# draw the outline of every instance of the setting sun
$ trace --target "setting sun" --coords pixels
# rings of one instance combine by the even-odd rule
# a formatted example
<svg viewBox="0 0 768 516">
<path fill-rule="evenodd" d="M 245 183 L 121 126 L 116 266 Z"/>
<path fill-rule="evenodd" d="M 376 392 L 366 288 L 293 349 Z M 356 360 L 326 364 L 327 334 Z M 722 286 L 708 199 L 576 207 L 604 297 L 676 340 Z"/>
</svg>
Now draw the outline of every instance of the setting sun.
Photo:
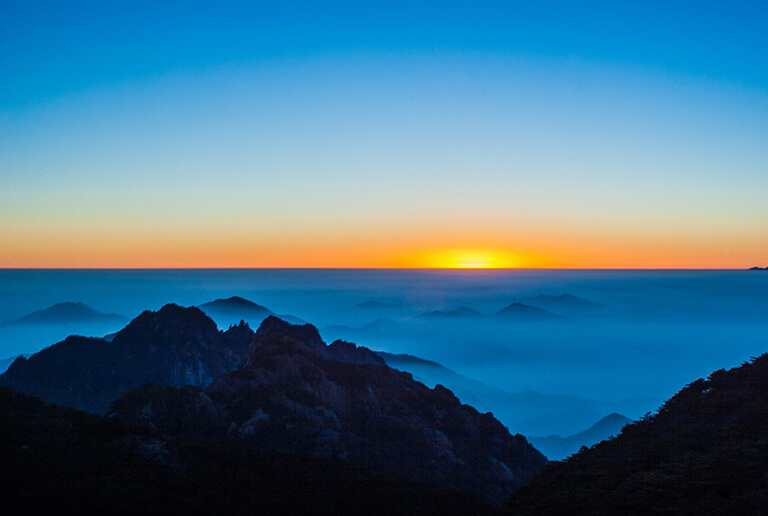
<svg viewBox="0 0 768 516">
<path fill-rule="evenodd" d="M 524 260 L 518 255 L 512 253 L 501 251 L 481 249 L 455 249 L 432 253 L 426 256 L 422 265 L 431 268 L 485 269 L 494 268 L 517 268 L 525 266 Z"/>
</svg>

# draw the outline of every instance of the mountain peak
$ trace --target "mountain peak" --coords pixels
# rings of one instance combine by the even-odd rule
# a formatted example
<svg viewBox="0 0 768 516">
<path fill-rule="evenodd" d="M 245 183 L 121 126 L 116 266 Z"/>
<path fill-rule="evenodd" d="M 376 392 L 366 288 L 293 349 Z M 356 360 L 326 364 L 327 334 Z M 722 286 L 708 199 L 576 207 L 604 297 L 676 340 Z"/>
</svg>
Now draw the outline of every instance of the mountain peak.
<svg viewBox="0 0 768 516">
<path fill-rule="evenodd" d="M 68 323 L 79 322 L 113 321 L 127 320 L 127 317 L 112 313 L 105 313 L 99 312 L 82 302 L 75 302 L 67 301 L 54 304 L 47 308 L 32 312 L 18 319 L 3 324 L 3 326 L 42 324 Z"/>
<path fill-rule="evenodd" d="M 203 310 L 225 311 L 240 310 L 245 310 L 257 312 L 272 313 L 272 311 L 266 307 L 258 304 L 239 296 L 232 296 L 226 299 L 220 298 L 198 306 Z"/>
</svg>

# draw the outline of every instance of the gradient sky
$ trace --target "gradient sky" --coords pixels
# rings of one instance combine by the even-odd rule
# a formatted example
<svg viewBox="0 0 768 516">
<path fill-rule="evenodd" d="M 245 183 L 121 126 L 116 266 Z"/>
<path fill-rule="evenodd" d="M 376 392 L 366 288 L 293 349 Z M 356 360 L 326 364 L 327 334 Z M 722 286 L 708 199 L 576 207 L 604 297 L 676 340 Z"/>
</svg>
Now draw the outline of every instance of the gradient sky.
<svg viewBox="0 0 768 516">
<path fill-rule="evenodd" d="M 739 268 L 768 264 L 768 3 L 761 2 L 387 2 L 370 6 L 363 2 L 86 2 L 7 0 L 0 4 L 0 267 L 394 267 L 461 266 L 613 268 Z"/>
</svg>

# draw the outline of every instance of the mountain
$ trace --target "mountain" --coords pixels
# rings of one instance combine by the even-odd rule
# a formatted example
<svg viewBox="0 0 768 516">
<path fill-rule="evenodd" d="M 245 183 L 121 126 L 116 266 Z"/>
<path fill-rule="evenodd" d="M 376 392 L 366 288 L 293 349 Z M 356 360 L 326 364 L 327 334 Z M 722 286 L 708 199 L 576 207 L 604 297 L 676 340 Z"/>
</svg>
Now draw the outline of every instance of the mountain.
<svg viewBox="0 0 768 516">
<path fill-rule="evenodd" d="M 551 463 L 537 475 L 529 486 L 516 493 L 507 506 L 509 512 L 516 515 L 553 514 L 588 514 L 592 515 L 637 514 L 715 515 L 726 514 L 763 514 L 768 503 L 768 353 L 736 368 L 717 371 L 688 385 L 665 403 L 656 413 L 624 427 L 618 436 L 581 451 L 562 462 Z"/>
<path fill-rule="evenodd" d="M 129 319 L 119 314 L 98 312 L 85 304 L 80 302 L 62 302 L 42 310 L 35 311 L 18 319 L 4 323 L 3 326 L 18 326 L 48 324 L 87 323 L 123 323 Z"/>
<path fill-rule="evenodd" d="M 660 401 L 646 398 L 631 398 L 608 402 L 564 394 L 544 394 L 533 391 L 513 393 L 489 386 L 481 382 L 458 373 L 436 362 L 409 355 L 377 352 L 389 366 L 413 374 L 414 378 L 428 386 L 444 385 L 457 395 L 459 399 L 483 412 L 490 411 L 511 430 L 528 436 L 547 435 L 557 433 L 569 435 L 590 426 L 612 412 L 619 411 L 637 417 L 659 406 Z M 578 447 L 598 442 L 588 435 Z"/>
<path fill-rule="evenodd" d="M 555 312 L 574 313 L 572 314 L 593 312 L 603 307 L 603 305 L 580 297 L 572 294 L 564 293 L 566 294 L 552 295 L 543 294 L 525 298 L 520 298 L 517 302 L 530 305 Z"/>
<path fill-rule="evenodd" d="M 764 267 L 764 268 L 756 266 L 754 267 L 752 267 L 748 270 L 768 270 L 768 267 Z"/>
<path fill-rule="evenodd" d="M 501 319 L 523 321 L 546 321 L 563 320 L 564 317 L 540 308 L 524 304 L 518 302 L 514 302 L 494 314 L 494 318 Z"/>
<path fill-rule="evenodd" d="M 25 358 L 29 356 L 29 354 L 21 354 L 23 355 L 18 355 L 4 359 L 0 360 L 0 374 L 1 374 L 6 371 L 15 360 L 20 357 L 24 357 Z"/>
<path fill-rule="evenodd" d="M 222 373 L 235 369 L 245 358 L 253 333 L 247 324 L 235 326 L 224 332 L 219 331 L 215 323 L 198 308 L 184 308 L 170 303 L 156 312 L 146 311 L 132 321 L 110 340 L 72 336 L 26 358 L 17 358 L 0 378 L 0 384 L 54 403 L 103 415 L 111 402 L 120 395 L 145 383 L 155 383 L 163 385 L 206 385 Z"/>
<path fill-rule="evenodd" d="M 242 320 L 258 326 L 264 319 L 271 315 L 278 315 L 268 308 L 236 295 L 226 299 L 217 299 L 213 301 L 199 305 L 197 307 L 214 319 L 218 323 L 220 327 L 226 327 L 237 324 Z M 305 322 L 298 318 L 290 315 L 279 315 L 282 319 L 301 324 Z"/>
<path fill-rule="evenodd" d="M 485 513 L 489 509 L 468 494 L 406 481 L 362 469 L 340 459 L 304 457 L 247 449 L 225 440 L 212 445 L 170 438 L 141 425 L 127 425 L 115 420 L 45 403 L 36 398 L 0 387 L 0 456 L 3 460 L 0 476 L 0 497 L 4 514 L 39 516 L 55 514 L 161 515 L 186 516 L 198 514 L 236 516 L 259 514 L 282 515 L 371 515 L 376 516 L 437 514 L 453 516 Z"/>
<path fill-rule="evenodd" d="M 197 306 L 206 313 L 210 312 L 215 313 L 225 313 L 227 314 L 236 312 L 239 313 L 248 312 L 257 315 L 264 315 L 264 317 L 274 314 L 270 309 L 238 296 L 233 296 L 226 299 L 219 299 Z"/>
<path fill-rule="evenodd" d="M 388 367 L 380 357 L 368 349 L 339 340 L 326 347 L 313 325 L 294 326 L 270 315 L 260 326 L 251 344 L 246 361 L 236 370 L 222 375 L 203 390 L 146 385 L 122 396 L 112 404 L 109 415 L 118 420 L 148 424 L 163 434 L 212 442 L 231 439 L 247 449 L 294 454 L 309 457 L 343 458 L 360 467 L 411 481 L 473 493 L 491 503 L 501 503 L 512 490 L 526 483 L 547 460 L 520 435 L 513 436 L 490 414 L 483 414 L 461 403 L 449 390 L 439 385 L 431 389 L 413 380 L 411 375 Z"/>
<path fill-rule="evenodd" d="M 529 437 L 530 442 L 550 460 L 561 460 L 577 452 L 583 445 L 588 447 L 618 434 L 625 425 L 629 424 L 632 420 L 617 413 L 613 413 L 606 416 L 589 428 L 576 434 L 566 437 L 562 437 L 558 435 L 551 435 L 547 437 Z"/>
</svg>

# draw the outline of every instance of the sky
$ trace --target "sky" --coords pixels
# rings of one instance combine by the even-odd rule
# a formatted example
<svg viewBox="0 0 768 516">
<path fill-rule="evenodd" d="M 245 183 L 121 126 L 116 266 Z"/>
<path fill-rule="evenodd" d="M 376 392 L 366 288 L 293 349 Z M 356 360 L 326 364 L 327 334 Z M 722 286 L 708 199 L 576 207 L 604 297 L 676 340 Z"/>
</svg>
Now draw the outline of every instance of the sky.
<svg viewBox="0 0 768 516">
<path fill-rule="evenodd" d="M 761 2 L 588 1 L 560 2 L 98 2 L 7 0 L 0 3 L 0 268 L 321 267 L 718 268 L 768 267 L 768 30 L 768 6 Z"/>
</svg>

